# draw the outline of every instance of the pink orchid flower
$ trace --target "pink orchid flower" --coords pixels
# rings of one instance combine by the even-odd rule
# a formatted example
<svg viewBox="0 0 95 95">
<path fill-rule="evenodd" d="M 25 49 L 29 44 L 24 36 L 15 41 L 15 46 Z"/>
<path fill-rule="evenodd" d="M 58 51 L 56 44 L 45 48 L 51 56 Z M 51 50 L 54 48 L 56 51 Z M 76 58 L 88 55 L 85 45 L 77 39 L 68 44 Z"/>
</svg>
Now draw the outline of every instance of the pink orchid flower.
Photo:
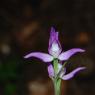
<svg viewBox="0 0 95 95">
<path fill-rule="evenodd" d="M 23 57 L 25 58 L 34 57 L 38 58 L 44 62 L 52 62 L 55 58 L 61 61 L 65 61 L 69 59 L 70 57 L 76 53 L 80 52 L 84 52 L 85 50 L 78 48 L 74 48 L 64 52 L 64 50 L 63 52 L 58 38 L 58 32 L 55 32 L 55 30 L 52 26 L 51 30 L 49 42 L 49 46 L 48 50 L 49 54 L 47 53 L 37 52 L 33 52 Z"/>
</svg>

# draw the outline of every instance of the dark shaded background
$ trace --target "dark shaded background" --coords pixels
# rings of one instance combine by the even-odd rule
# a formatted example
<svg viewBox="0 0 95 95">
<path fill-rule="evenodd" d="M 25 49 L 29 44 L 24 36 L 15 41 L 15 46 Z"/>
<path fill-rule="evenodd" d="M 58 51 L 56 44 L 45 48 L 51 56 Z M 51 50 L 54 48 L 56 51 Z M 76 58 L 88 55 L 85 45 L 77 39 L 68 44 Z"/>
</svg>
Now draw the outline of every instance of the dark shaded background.
<svg viewBox="0 0 95 95">
<path fill-rule="evenodd" d="M 68 62 L 67 67 L 68 72 L 79 66 L 85 66 L 88 68 L 84 71 L 79 73 L 72 79 L 68 81 L 63 82 L 63 84 L 62 95 L 95 95 L 95 64 L 94 66 L 95 60 L 95 49 L 94 51 L 95 45 L 94 46 L 95 40 L 95 1 L 93 0 L 0 0 L 0 95 L 37 95 L 37 94 L 33 94 L 33 92 L 29 91 L 28 86 L 29 83 L 35 82 L 40 83 L 46 85 L 47 81 L 49 80 L 47 70 L 47 65 L 40 61 L 41 60 L 32 59 L 26 60 L 22 57 L 26 54 L 32 51 L 40 51 L 47 52 L 50 27 L 54 25 L 55 29 L 59 31 L 60 40 L 64 51 L 69 49 L 71 48 L 78 47 L 82 48 L 86 50 L 86 52 L 82 54 L 77 54 L 70 58 Z M 50 88 L 47 95 L 52 95 L 52 91 Z M 38 93 L 38 95 L 40 95 L 39 92 Z"/>
</svg>

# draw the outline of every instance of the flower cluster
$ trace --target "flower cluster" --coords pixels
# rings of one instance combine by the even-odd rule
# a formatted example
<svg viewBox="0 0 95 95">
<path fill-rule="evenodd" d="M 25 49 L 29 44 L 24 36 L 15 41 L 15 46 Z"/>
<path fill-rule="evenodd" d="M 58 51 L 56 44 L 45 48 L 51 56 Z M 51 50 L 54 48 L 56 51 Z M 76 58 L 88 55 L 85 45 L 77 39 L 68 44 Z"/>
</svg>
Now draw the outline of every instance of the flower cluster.
<svg viewBox="0 0 95 95">
<path fill-rule="evenodd" d="M 62 52 L 62 48 L 58 38 L 58 35 L 59 33 L 55 31 L 55 30 L 52 26 L 51 30 L 49 42 L 49 45 L 48 50 L 49 54 L 40 52 L 33 52 L 25 56 L 24 58 L 34 57 L 38 58 L 44 62 L 46 63 L 50 63 L 47 68 L 48 68 L 48 71 L 50 78 L 54 79 L 52 78 L 60 78 L 64 80 L 66 80 L 70 79 L 79 71 L 85 69 L 85 67 L 79 67 L 74 70 L 68 74 L 66 74 L 66 69 L 65 64 L 66 64 L 65 60 L 66 61 L 73 55 L 79 52 L 84 52 L 85 50 L 78 48 L 74 48 L 64 52 L 63 50 Z M 61 62 L 65 61 L 64 62 L 64 63 Z"/>
</svg>

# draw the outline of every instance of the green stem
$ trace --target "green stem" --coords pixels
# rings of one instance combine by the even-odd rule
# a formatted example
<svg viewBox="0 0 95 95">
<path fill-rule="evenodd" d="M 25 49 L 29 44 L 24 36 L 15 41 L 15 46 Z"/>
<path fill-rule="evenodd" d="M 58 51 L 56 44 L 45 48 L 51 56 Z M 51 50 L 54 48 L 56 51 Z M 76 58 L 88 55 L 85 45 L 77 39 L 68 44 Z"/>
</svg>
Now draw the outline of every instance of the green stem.
<svg viewBox="0 0 95 95">
<path fill-rule="evenodd" d="M 61 93 L 60 94 L 61 88 L 61 79 L 54 79 L 54 91 L 55 95 L 60 95 Z"/>
<path fill-rule="evenodd" d="M 55 95 L 60 95 L 60 90 L 61 92 L 60 88 L 61 90 L 61 80 L 62 79 L 58 78 L 58 73 L 57 75 L 58 71 L 58 60 L 56 58 L 53 62 L 54 68 L 54 77 L 53 81 L 54 87 L 54 91 Z"/>
<path fill-rule="evenodd" d="M 54 68 L 54 76 L 57 77 L 58 67 L 58 60 L 56 58 L 53 62 Z"/>
</svg>

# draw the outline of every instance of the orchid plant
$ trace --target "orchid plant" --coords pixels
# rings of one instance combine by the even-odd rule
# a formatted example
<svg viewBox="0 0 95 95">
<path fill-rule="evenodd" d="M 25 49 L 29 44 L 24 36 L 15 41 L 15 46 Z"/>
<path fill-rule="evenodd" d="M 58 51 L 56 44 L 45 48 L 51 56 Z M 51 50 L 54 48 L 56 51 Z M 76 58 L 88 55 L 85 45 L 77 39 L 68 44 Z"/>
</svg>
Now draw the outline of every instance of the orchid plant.
<svg viewBox="0 0 95 95">
<path fill-rule="evenodd" d="M 25 58 L 34 57 L 38 58 L 44 62 L 46 63 L 50 63 L 49 64 L 47 68 L 49 76 L 52 80 L 54 85 L 54 87 L 55 95 L 60 95 L 61 81 L 62 80 L 68 80 L 72 78 L 75 74 L 81 70 L 85 69 L 85 67 L 79 67 L 74 70 L 68 74 L 66 74 L 66 68 L 65 64 L 66 66 L 67 61 L 70 57 L 76 53 L 80 52 L 84 52 L 85 50 L 78 48 L 74 48 L 64 52 L 63 50 L 62 52 L 62 48 L 58 38 L 59 33 L 55 31 L 56 30 L 52 27 L 51 29 L 49 41 L 49 45 L 48 50 L 49 54 L 40 52 L 33 52 L 23 57 Z M 65 61 L 64 62 L 64 63 L 61 62 Z"/>
</svg>

